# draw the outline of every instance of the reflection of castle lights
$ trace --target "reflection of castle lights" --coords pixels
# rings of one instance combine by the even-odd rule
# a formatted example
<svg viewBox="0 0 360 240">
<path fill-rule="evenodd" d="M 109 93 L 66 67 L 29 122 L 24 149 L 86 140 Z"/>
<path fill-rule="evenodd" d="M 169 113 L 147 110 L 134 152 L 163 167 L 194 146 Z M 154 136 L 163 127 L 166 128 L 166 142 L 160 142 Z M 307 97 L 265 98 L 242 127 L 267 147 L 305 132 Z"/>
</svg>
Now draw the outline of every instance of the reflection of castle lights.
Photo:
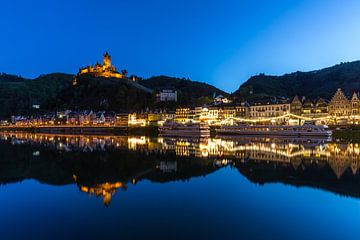
<svg viewBox="0 0 360 240">
<path fill-rule="evenodd" d="M 119 182 L 111 183 L 106 182 L 106 183 L 96 185 L 91 187 L 85 186 L 80 186 L 80 191 L 87 193 L 90 195 L 94 195 L 97 197 L 102 197 L 103 199 L 103 204 L 107 207 L 110 203 L 112 196 L 113 195 L 116 193 L 117 189 L 124 187 L 123 183 Z"/>
</svg>

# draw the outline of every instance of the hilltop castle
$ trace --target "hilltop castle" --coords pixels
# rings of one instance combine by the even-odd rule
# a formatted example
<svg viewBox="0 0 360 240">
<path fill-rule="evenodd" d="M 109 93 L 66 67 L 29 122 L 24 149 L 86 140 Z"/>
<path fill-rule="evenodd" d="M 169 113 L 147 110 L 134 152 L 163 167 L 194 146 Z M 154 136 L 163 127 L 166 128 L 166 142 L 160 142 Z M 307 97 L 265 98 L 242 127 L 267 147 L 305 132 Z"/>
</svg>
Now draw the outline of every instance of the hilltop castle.
<svg viewBox="0 0 360 240">
<path fill-rule="evenodd" d="M 117 71 L 116 67 L 111 64 L 111 56 L 110 56 L 107 51 L 103 56 L 103 64 L 97 63 L 95 65 L 82 68 L 79 69 L 79 71 L 73 81 L 73 85 L 77 85 L 77 77 L 81 75 L 88 74 L 92 75 L 96 77 L 117 78 L 121 79 L 125 77 L 127 72 L 124 69 L 121 74 Z"/>
</svg>

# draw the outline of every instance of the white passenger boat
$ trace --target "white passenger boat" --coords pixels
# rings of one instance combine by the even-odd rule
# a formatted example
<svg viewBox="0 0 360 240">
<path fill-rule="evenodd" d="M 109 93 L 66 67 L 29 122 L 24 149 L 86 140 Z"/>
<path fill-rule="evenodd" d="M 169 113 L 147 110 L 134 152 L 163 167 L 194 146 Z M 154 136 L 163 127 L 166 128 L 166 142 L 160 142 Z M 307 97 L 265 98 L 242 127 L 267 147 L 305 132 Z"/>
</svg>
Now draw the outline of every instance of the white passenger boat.
<svg viewBox="0 0 360 240">
<path fill-rule="evenodd" d="M 227 126 L 225 125 L 220 128 L 216 130 L 217 135 L 231 135 L 254 136 L 261 136 L 292 137 L 316 137 L 327 138 L 331 137 L 332 133 L 327 126 L 323 125 L 318 126 L 308 122 L 306 122 L 300 126 L 278 125 L 280 126 L 272 125 L 249 125 L 245 124 L 239 125 Z"/>
<path fill-rule="evenodd" d="M 167 121 L 161 126 L 158 127 L 160 136 L 165 136 L 172 137 L 170 136 L 179 137 L 209 137 L 210 135 L 210 129 L 208 124 L 202 123 L 190 123 L 182 124 L 171 121 Z"/>
</svg>

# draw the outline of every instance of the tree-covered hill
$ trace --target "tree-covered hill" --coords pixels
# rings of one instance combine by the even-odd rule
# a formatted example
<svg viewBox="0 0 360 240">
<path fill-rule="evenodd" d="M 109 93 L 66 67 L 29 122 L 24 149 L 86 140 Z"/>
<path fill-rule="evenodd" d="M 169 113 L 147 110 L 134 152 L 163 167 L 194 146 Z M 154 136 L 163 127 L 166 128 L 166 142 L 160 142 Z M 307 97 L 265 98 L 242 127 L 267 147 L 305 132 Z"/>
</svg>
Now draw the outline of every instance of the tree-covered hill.
<svg viewBox="0 0 360 240">
<path fill-rule="evenodd" d="M 208 84 L 182 79 L 162 76 L 154 77 L 136 82 L 126 79 L 105 78 L 99 77 L 96 78 L 89 75 L 79 77 L 77 85 L 65 89 L 58 94 L 57 98 L 50 99 L 47 109 L 62 109 L 69 108 L 102 110 L 125 111 L 135 111 L 155 108 L 160 107 L 165 107 L 174 108 L 181 105 L 198 105 L 208 102 L 215 95 L 221 94 L 226 96 L 228 94 Z M 156 103 L 155 95 L 156 91 L 165 88 L 177 89 L 178 94 L 178 103 L 162 104 Z"/>
<path fill-rule="evenodd" d="M 215 95 L 219 95 L 228 96 L 229 94 L 211 85 L 204 83 L 182 78 L 177 78 L 165 76 L 155 76 L 157 77 L 152 77 L 148 79 L 142 80 L 139 83 L 142 85 L 152 89 L 157 90 L 164 88 L 169 88 L 177 90 L 178 94 L 178 104 L 183 105 L 197 105 L 203 103 L 205 103 L 211 99 Z"/>
<path fill-rule="evenodd" d="M 208 84 L 177 78 L 161 76 L 135 82 L 128 79 L 118 79 L 112 78 L 94 77 L 90 75 L 85 75 L 78 77 L 78 84 L 73 87 L 72 82 L 74 75 L 58 73 L 42 75 L 35 79 L 27 79 L 17 76 L 5 74 L 0 74 L 0 119 L 10 117 L 11 115 L 39 113 L 49 111 L 69 109 L 85 109 L 102 110 L 125 111 L 136 111 L 151 108 L 165 107 L 174 108 L 181 105 L 200 105 L 211 101 L 213 96 L 221 94 L 227 96 L 228 94 L 223 91 Z M 167 88 L 176 89 L 178 93 L 178 103 L 162 104 L 156 103 L 155 96 L 156 90 Z M 40 105 L 40 110 L 32 108 L 33 104 Z"/>
<path fill-rule="evenodd" d="M 72 86 L 74 75 L 58 73 L 42 75 L 34 79 L 27 79 L 17 76 L 6 74 L 0 74 L 0 120 L 15 114 L 30 114 L 41 111 L 51 111 L 69 108 L 123 111 L 141 110 L 147 108 L 189 106 L 200 105 L 210 102 L 214 95 L 220 95 L 228 96 L 227 93 L 211 85 L 186 79 L 163 76 L 152 77 L 148 79 L 141 79 L 137 83 L 127 79 L 98 78 L 90 76 L 84 76 L 80 77 L 78 85 Z M 263 74 L 251 77 L 231 96 L 240 101 L 271 97 L 291 97 L 298 95 L 313 98 L 322 97 L 330 100 L 337 88 L 341 88 L 348 94 L 360 90 L 360 61 L 344 63 L 320 70 L 308 72 L 297 72 L 280 76 L 270 76 Z M 164 88 L 176 89 L 178 93 L 178 103 L 160 104 L 155 102 L 155 91 Z M 41 106 L 40 110 L 36 110 L 31 107 L 35 104 Z"/>
<path fill-rule="evenodd" d="M 28 114 L 32 112 L 32 105 L 37 104 L 41 105 L 50 98 L 56 98 L 57 94 L 62 90 L 69 87 L 73 78 L 73 75 L 60 73 L 54 73 L 52 74 L 42 75 L 37 78 L 32 80 L 12 75 L 4 74 L 0 74 L 0 118 L 8 117 L 14 114 Z"/>
<path fill-rule="evenodd" d="M 342 88 L 347 94 L 351 94 L 354 91 L 360 91 L 360 61 L 356 61 L 354 62 L 342 63 L 331 67 L 315 71 L 307 72 L 297 72 L 280 76 L 271 76 L 262 74 L 252 77 L 243 84 L 240 87 L 233 95 L 235 97 L 239 99 L 249 99 L 261 96 L 279 96 L 292 97 L 296 95 L 304 96 L 312 98 L 321 97 L 329 99 L 332 97 L 337 88 Z"/>
<path fill-rule="evenodd" d="M 58 93 L 56 98 L 49 99 L 45 107 L 49 109 L 77 109 L 110 110 L 117 111 L 140 110 L 152 105 L 153 101 L 153 92 L 152 90 L 130 80 L 126 79 L 107 78 L 99 77 L 94 77 L 90 75 L 86 75 L 78 77 L 77 85 L 66 88 L 59 92 Z"/>
</svg>

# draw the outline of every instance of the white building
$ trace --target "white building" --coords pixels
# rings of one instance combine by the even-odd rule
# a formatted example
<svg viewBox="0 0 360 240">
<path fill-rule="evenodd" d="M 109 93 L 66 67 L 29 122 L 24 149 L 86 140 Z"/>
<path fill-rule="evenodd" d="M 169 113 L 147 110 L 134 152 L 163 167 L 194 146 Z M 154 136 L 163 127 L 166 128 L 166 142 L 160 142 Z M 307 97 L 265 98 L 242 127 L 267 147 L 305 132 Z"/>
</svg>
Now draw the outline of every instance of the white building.
<svg viewBox="0 0 360 240">
<path fill-rule="evenodd" d="M 166 89 L 162 89 L 164 90 L 160 90 L 157 94 L 157 100 L 161 102 L 172 101 L 178 102 L 177 101 L 177 92 L 176 90 Z"/>
<path fill-rule="evenodd" d="M 230 103 L 232 102 L 227 98 L 222 95 L 218 95 L 218 96 L 214 98 L 214 105 L 217 105 Z"/>
<path fill-rule="evenodd" d="M 268 118 L 282 116 L 290 113 L 290 103 L 281 103 L 279 104 L 274 104 L 258 105 L 254 105 L 250 106 L 250 117 L 253 118 Z"/>
</svg>

